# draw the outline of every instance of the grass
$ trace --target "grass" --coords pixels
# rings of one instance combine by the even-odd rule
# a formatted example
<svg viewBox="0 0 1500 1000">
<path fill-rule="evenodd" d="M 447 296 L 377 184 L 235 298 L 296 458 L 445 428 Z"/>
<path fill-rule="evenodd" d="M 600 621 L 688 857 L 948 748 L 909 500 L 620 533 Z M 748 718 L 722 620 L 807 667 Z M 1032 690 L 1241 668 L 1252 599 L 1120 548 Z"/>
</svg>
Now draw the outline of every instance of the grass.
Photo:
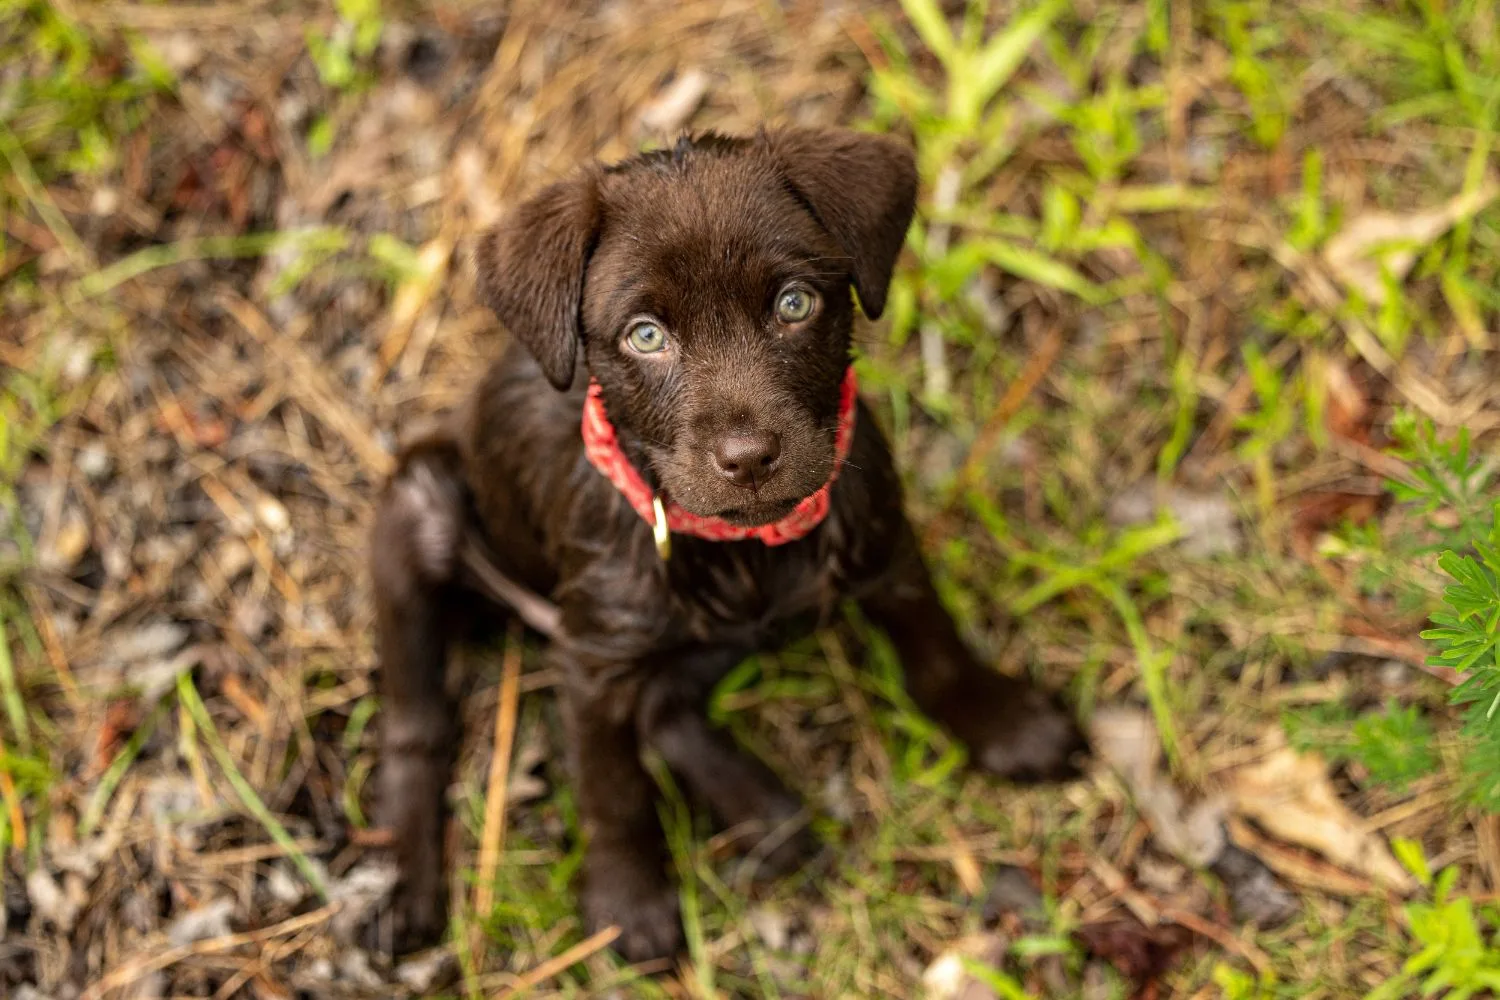
<svg viewBox="0 0 1500 1000">
<path fill-rule="evenodd" d="M 1041 888 L 1047 927 L 1007 930 L 998 966 L 972 969 L 998 997 L 1132 996 L 1145 987 L 1071 935 L 1107 919 L 1181 911 L 1211 924 L 1160 973 L 1158 996 L 1391 997 L 1490 987 L 1500 836 L 1473 793 L 1488 704 L 1456 709 L 1419 636 L 1445 585 L 1436 557 L 1486 523 L 1497 459 L 1500 212 L 1485 199 L 1500 116 L 1500 29 L 1485 0 L 964 3 L 905 0 L 832 22 L 748 3 L 645 4 L 603 38 L 584 12 L 517 9 L 499 41 L 481 19 L 362 2 L 298 9 L 256 35 L 203 11 L 164 31 L 148 7 L 0 6 L 0 60 L 25 72 L 0 79 L 0 364 L 0 499 L 8 541 L 0 549 L 0 827 L 8 892 L 82 844 L 111 854 L 80 888 L 109 931 L 27 927 L 19 937 L 60 941 L 96 979 L 159 947 L 168 926 L 219 894 L 241 899 L 236 928 L 273 927 L 363 864 L 376 706 L 359 545 L 379 475 L 368 442 L 456 399 L 497 344 L 462 270 L 434 260 L 506 202 L 580 159 L 633 147 L 627 124 L 674 70 L 711 63 L 715 82 L 693 126 L 735 128 L 790 114 L 909 134 L 918 146 L 923 199 L 883 322 L 861 332 L 859 366 L 907 476 L 908 503 L 945 599 L 995 666 L 1062 687 L 1085 714 L 1125 702 L 1151 714 L 1172 779 L 1192 795 L 1219 790 L 1274 729 L 1324 758 L 1340 800 L 1388 839 L 1425 888 L 1411 900 L 1333 880 L 1298 848 L 1266 849 L 1300 906 L 1286 926 L 1260 930 L 1235 920 L 1225 884 L 1165 853 L 1123 786 L 1102 769 L 1066 789 L 1003 790 L 963 769 L 963 751 L 911 708 L 879 629 L 853 615 L 833 632 L 743 664 L 717 692 L 713 716 L 810 800 L 825 867 L 754 888 L 664 774 L 664 811 L 691 947 L 675 977 L 646 977 L 587 947 L 531 996 L 910 996 L 934 957 L 986 927 L 972 877 L 1020 864 Z M 585 940 L 567 889 L 581 857 L 547 680 L 533 670 L 523 682 L 506 843 L 489 913 L 456 907 L 461 994 L 490 997 Z M 321 931 L 167 969 L 169 993 L 213 995 L 242 975 L 307 990 L 316 960 L 344 961 L 346 948 Z M 469 900 L 483 818 L 497 658 L 474 650 L 457 796 L 462 846 L 455 899 Z M 181 622 L 204 656 L 146 704 L 130 690 L 141 664 L 114 661 L 143 625 Z M 1327 252 L 1362 214 L 1406 216 L 1467 196 L 1467 206 L 1436 234 L 1395 225 L 1368 246 L 1375 285 L 1347 280 Z M 414 96 L 399 47 L 413 27 L 447 38 L 444 82 Z M 71 973 L 40 947 L 0 961 L 0 993 L 25 980 L 56 991 Z M 237 45 L 289 71 L 272 98 L 237 63 Z M 1461 429 L 1470 429 L 1463 476 L 1422 477 Z M 55 561 L 73 516 L 89 527 L 76 560 Z M 178 840 L 161 858 L 140 851 L 166 815 Z M 307 901 L 282 905 L 259 888 L 289 874 Z"/>
</svg>

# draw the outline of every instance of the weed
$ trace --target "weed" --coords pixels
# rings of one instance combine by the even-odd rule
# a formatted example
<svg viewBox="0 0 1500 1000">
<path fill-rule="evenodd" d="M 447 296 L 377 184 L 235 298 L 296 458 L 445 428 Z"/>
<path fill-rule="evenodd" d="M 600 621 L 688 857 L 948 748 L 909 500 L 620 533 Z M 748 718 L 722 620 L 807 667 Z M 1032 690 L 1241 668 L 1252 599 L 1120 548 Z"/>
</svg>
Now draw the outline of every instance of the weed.
<svg viewBox="0 0 1500 1000">
<path fill-rule="evenodd" d="M 1279 145 L 1287 129 L 1290 102 L 1286 91 L 1287 83 L 1265 54 L 1281 42 L 1278 29 L 1270 17 L 1270 0 L 1222 0 L 1212 6 L 1218 20 L 1222 38 L 1231 55 L 1230 78 L 1244 96 L 1249 106 L 1252 135 L 1259 144 L 1269 149 Z"/>
<path fill-rule="evenodd" d="M 1492 904 L 1477 907 L 1472 899 L 1452 894 L 1459 874 L 1457 867 L 1445 868 L 1434 877 L 1417 843 L 1398 838 L 1393 845 L 1400 860 L 1430 894 L 1430 902 L 1413 902 L 1402 908 L 1418 951 L 1402 965 L 1400 973 L 1370 993 L 1365 1000 L 1394 1000 L 1418 992 L 1423 998 L 1441 994 L 1448 1000 L 1465 1000 L 1477 994 L 1500 991 L 1500 913 Z"/>
<path fill-rule="evenodd" d="M 313 28 L 308 28 L 305 34 L 309 54 L 323 83 L 336 90 L 345 91 L 368 85 L 374 80 L 363 64 L 374 54 L 384 29 L 379 0 L 335 0 L 339 19 L 333 31 L 326 35 Z"/>
<path fill-rule="evenodd" d="M 1432 746 L 1435 733 L 1431 722 L 1418 706 L 1403 707 L 1392 701 L 1381 710 L 1356 714 L 1340 703 L 1329 703 L 1283 713 L 1283 725 L 1293 746 L 1300 750 L 1316 750 L 1332 763 L 1356 762 L 1368 770 L 1372 780 L 1404 790 L 1409 783 L 1436 770 L 1439 762 Z"/>
</svg>

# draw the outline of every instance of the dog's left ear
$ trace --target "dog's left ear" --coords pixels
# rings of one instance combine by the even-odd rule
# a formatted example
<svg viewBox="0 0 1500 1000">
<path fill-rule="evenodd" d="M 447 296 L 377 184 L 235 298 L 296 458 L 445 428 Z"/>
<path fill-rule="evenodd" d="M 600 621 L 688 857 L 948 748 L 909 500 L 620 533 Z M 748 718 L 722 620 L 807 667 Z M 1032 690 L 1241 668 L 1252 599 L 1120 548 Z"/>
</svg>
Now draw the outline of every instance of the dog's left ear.
<svg viewBox="0 0 1500 1000">
<path fill-rule="evenodd" d="M 769 133 L 766 140 L 778 168 L 853 262 L 853 281 L 865 314 L 874 320 L 883 312 L 890 278 L 913 215 L 917 190 L 917 173 L 913 149 L 892 137 L 835 129 L 790 128 Z"/>
<path fill-rule="evenodd" d="M 573 382 L 582 340 L 580 313 L 586 268 L 600 220 L 597 189 L 594 175 L 585 173 L 547 186 L 511 212 L 502 222 L 482 236 L 474 252 L 478 285 L 482 297 L 513 336 L 528 348 L 552 386 L 563 391 Z"/>
</svg>

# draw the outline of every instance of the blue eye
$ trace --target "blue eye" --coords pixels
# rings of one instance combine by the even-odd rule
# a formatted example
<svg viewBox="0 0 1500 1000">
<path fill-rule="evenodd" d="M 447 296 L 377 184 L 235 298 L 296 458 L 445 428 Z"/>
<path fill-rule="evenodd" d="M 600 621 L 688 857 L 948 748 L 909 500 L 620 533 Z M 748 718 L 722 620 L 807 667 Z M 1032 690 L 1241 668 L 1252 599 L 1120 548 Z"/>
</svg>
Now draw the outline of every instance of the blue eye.
<svg viewBox="0 0 1500 1000">
<path fill-rule="evenodd" d="M 633 324 L 627 332 L 626 341 L 632 350 L 642 354 L 651 354 L 659 352 L 666 347 L 667 339 L 665 331 L 655 321 L 643 320 Z"/>
<path fill-rule="evenodd" d="M 802 285 L 790 285 L 783 289 L 777 297 L 776 308 L 777 319 L 784 324 L 792 325 L 806 321 L 813 313 L 817 304 L 817 296 L 812 290 Z"/>
</svg>

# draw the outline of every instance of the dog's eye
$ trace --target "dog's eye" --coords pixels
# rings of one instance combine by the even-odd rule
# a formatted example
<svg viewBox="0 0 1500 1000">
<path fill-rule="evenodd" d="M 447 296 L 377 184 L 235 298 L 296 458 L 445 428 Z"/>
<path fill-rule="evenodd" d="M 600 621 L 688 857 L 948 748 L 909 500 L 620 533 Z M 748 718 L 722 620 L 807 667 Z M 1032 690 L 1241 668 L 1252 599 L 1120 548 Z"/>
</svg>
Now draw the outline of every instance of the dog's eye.
<svg viewBox="0 0 1500 1000">
<path fill-rule="evenodd" d="M 633 324 L 627 332 L 626 341 L 632 350 L 642 354 L 651 354 L 659 352 L 665 348 L 667 341 L 666 333 L 656 322 L 644 320 Z"/>
<path fill-rule="evenodd" d="M 776 308 L 777 319 L 782 323 L 790 325 L 806 321 L 813 313 L 817 304 L 816 294 L 810 289 L 801 285 L 792 285 L 783 289 L 777 297 Z"/>
</svg>

